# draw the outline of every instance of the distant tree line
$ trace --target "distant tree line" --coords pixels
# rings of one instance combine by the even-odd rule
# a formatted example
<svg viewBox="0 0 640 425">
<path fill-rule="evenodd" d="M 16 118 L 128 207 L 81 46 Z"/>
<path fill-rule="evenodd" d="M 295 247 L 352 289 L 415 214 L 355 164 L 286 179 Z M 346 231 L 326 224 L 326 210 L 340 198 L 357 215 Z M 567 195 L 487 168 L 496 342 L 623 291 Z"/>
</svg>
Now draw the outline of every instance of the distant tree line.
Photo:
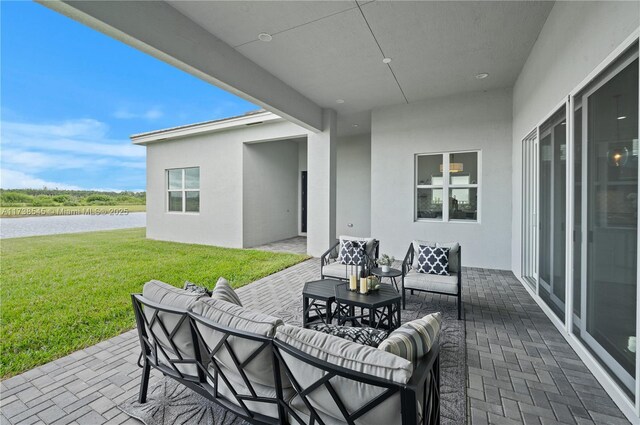
<svg viewBox="0 0 640 425">
<path fill-rule="evenodd" d="M 11 207 L 25 207 L 30 206 L 34 207 L 53 206 L 98 206 L 121 205 L 145 205 L 146 201 L 146 192 L 131 192 L 127 191 L 119 192 L 107 192 L 83 190 L 61 190 L 44 188 L 42 189 L 19 189 L 12 190 L 0 189 L 0 205 Z"/>
</svg>

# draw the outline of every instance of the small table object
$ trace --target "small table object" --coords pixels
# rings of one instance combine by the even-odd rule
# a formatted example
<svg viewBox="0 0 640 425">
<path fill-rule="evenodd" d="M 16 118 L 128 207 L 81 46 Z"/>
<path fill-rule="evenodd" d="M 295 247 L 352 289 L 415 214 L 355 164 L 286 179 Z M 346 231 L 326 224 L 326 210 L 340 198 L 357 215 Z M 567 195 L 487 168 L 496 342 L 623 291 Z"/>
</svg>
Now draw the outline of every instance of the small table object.
<svg viewBox="0 0 640 425">
<path fill-rule="evenodd" d="M 397 283 L 396 278 L 402 275 L 402 271 L 398 269 L 392 268 L 387 272 L 383 272 L 381 267 L 376 267 L 371 269 L 371 274 L 379 278 L 382 283 L 382 278 L 389 278 L 390 282 L 394 285 L 397 291 L 399 292 L 398 284 Z"/>
<path fill-rule="evenodd" d="M 379 290 L 370 292 L 366 295 L 350 291 L 347 284 L 343 283 L 335 286 L 335 291 L 336 313 L 338 321 L 338 325 L 343 325 L 350 320 L 352 326 L 360 327 L 365 326 L 376 328 L 382 328 L 391 331 L 399 327 L 401 322 L 401 297 L 399 293 L 390 286 L 385 285 L 381 285 Z M 356 314 L 356 308 L 359 308 L 361 314 Z"/>
<path fill-rule="evenodd" d="M 333 318 L 334 314 L 332 306 L 335 301 L 335 286 L 342 283 L 341 281 L 330 279 L 321 280 L 306 282 L 302 291 L 303 297 L 303 327 L 307 327 L 313 321 L 319 320 L 326 324 L 330 324 Z M 315 315 L 311 316 L 312 311 Z"/>
</svg>

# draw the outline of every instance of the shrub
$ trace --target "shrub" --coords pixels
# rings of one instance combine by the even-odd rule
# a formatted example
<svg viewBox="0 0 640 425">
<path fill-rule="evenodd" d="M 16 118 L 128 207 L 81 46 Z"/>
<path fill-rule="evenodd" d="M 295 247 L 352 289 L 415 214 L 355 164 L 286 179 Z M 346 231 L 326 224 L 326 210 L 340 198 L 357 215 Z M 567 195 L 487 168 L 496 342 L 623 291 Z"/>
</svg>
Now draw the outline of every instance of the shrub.
<svg viewBox="0 0 640 425">
<path fill-rule="evenodd" d="M 48 206 L 52 206 L 56 205 L 56 204 L 51 196 L 45 195 L 37 195 L 33 200 L 31 204 L 32 206 L 37 207 Z"/>
<path fill-rule="evenodd" d="M 84 200 L 86 204 L 93 205 L 116 205 L 115 199 L 111 196 L 102 194 L 94 194 L 87 196 Z"/>
<path fill-rule="evenodd" d="M 0 198 L 0 202 L 2 205 L 21 204 L 29 204 L 33 201 L 34 197 L 23 193 L 17 192 L 11 192 L 3 192 Z"/>
<path fill-rule="evenodd" d="M 57 195 L 52 198 L 54 202 L 64 204 L 66 205 L 67 202 L 71 202 L 72 200 L 71 196 L 67 195 Z"/>
</svg>

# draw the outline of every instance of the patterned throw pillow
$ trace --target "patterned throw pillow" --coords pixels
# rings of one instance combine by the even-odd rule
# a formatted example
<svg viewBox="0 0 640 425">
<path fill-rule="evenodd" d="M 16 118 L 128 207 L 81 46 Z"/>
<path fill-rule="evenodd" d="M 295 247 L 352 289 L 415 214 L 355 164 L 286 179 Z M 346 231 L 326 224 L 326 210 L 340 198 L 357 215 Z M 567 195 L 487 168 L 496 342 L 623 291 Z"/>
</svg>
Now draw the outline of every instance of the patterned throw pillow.
<svg viewBox="0 0 640 425">
<path fill-rule="evenodd" d="M 363 327 L 353 327 L 322 324 L 313 324 L 309 326 L 309 328 L 320 332 L 335 336 L 363 345 L 375 347 L 378 347 L 383 340 L 387 337 L 388 333 L 386 330 Z"/>
<path fill-rule="evenodd" d="M 347 240 L 341 243 L 338 260 L 341 264 L 350 265 L 361 265 L 364 263 L 366 246 L 366 241 L 357 241 Z"/>
<path fill-rule="evenodd" d="M 417 265 L 417 271 L 420 273 L 449 276 L 448 270 L 449 264 L 449 248 L 425 246 L 421 245 L 419 247 Z"/>
<path fill-rule="evenodd" d="M 378 349 L 397 355 L 413 362 L 414 364 L 418 362 L 420 358 L 427 354 L 437 340 L 441 326 L 441 313 L 434 313 L 421 318 L 407 323 L 392 332 L 378 347 Z"/>
<path fill-rule="evenodd" d="M 211 294 L 211 298 L 235 304 L 239 306 L 242 306 L 240 299 L 234 290 L 226 279 L 220 276 Z"/>
<path fill-rule="evenodd" d="M 199 294 L 207 295 L 211 296 L 211 291 L 210 291 L 205 287 L 186 280 L 183 289 L 187 291 Z"/>
</svg>

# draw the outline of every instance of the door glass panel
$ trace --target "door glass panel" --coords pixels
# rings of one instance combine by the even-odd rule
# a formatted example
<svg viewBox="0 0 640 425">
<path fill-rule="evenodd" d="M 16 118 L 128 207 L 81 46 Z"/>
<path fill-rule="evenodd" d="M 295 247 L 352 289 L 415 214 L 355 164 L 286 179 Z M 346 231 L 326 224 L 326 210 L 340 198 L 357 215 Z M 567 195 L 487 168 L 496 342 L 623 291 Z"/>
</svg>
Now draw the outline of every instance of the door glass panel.
<svg viewBox="0 0 640 425">
<path fill-rule="evenodd" d="M 565 301 L 566 213 L 566 114 L 564 106 L 540 127 L 541 140 L 540 145 L 540 184 L 539 188 L 540 224 L 539 279 L 538 293 L 541 298 L 554 312 L 560 320 L 564 321 Z"/>
<path fill-rule="evenodd" d="M 587 209 L 587 223 L 588 229 L 586 292 L 586 331 L 622 368 L 630 376 L 635 376 L 636 294 L 637 263 L 638 161 L 637 149 L 638 127 L 638 60 L 636 60 L 587 97 L 587 139 L 588 161 L 587 186 L 588 190 Z M 636 388 L 632 381 L 625 386 L 632 391 Z M 624 382 L 624 373 L 618 374 Z"/>
</svg>

